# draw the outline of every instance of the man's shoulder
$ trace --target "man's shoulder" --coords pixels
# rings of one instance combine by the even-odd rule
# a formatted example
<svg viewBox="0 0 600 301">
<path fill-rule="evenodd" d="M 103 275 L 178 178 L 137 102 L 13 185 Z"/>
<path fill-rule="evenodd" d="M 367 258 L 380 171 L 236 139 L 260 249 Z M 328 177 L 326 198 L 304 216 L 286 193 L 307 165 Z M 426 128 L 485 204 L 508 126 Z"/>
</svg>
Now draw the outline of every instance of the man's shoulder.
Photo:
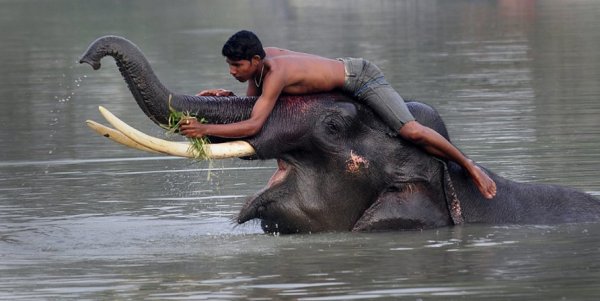
<svg viewBox="0 0 600 301">
<path fill-rule="evenodd" d="M 268 47 L 264 48 L 266 55 L 267 53 L 267 58 L 282 57 L 305 57 L 320 58 L 321 56 L 315 54 L 303 52 L 296 51 L 282 48 L 274 47 Z"/>
<path fill-rule="evenodd" d="M 287 49 L 276 47 L 265 47 L 264 50 L 268 58 L 269 56 L 272 57 L 273 57 L 285 55 L 289 55 L 295 52 Z"/>
</svg>

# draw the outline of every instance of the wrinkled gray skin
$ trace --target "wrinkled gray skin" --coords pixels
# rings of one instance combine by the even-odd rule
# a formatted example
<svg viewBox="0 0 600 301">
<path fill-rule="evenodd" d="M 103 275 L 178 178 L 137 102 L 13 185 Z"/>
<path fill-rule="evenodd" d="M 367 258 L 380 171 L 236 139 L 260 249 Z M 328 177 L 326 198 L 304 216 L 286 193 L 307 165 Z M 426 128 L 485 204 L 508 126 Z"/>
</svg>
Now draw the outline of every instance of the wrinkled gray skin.
<svg viewBox="0 0 600 301">
<path fill-rule="evenodd" d="M 450 178 L 462 208 L 465 223 L 514 224 L 547 224 L 598 220 L 600 216 L 600 201 L 586 194 L 569 188 L 552 185 L 516 183 L 488 171 L 497 184 L 497 196 L 492 200 L 485 200 L 462 169 L 450 162 L 445 173 L 444 163 L 397 137 L 366 107 L 338 93 L 300 96 L 281 96 L 273 112 L 260 133 L 245 140 L 255 147 L 257 159 L 277 159 L 279 167 L 265 188 L 249 199 L 235 220 L 240 224 L 258 218 L 265 232 L 302 233 L 325 231 L 364 231 L 432 228 L 453 225 L 448 203 L 452 191 L 447 185 Z M 247 119 L 256 99 L 252 97 L 201 97 L 175 94 L 162 85 L 139 49 L 124 38 L 108 36 L 100 38 L 91 44 L 80 60 L 98 70 L 103 56 L 113 56 L 136 101 L 144 112 L 157 124 L 164 124 L 168 115 L 167 97 L 173 95 L 171 106 L 180 111 L 188 111 L 207 119 L 212 123 L 229 123 Z M 414 102 L 409 104 L 410 110 L 420 122 L 431 127 L 447 137 L 445 126 L 439 115 L 430 106 Z M 212 141 L 228 141 L 213 136 Z"/>
</svg>

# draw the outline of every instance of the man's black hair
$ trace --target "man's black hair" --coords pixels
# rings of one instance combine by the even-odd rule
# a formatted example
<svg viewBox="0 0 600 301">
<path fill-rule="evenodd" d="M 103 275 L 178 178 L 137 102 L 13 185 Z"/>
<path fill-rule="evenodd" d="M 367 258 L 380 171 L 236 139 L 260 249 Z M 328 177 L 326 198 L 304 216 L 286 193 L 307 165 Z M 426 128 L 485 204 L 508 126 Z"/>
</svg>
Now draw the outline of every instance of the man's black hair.
<svg viewBox="0 0 600 301">
<path fill-rule="evenodd" d="M 230 37 L 224 45 L 222 49 L 222 55 L 229 59 L 234 61 L 245 60 L 251 60 L 256 54 L 262 59 L 266 56 L 261 42 L 258 38 L 253 32 L 245 30 L 241 30 Z"/>
</svg>

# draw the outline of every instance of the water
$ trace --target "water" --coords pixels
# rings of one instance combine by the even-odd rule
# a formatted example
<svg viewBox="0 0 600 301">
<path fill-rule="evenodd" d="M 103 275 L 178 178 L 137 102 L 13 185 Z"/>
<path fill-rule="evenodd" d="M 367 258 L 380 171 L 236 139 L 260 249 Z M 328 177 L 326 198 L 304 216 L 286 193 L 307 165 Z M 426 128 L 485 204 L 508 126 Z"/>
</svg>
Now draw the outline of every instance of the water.
<svg viewBox="0 0 600 301">
<path fill-rule="evenodd" d="M 266 300 L 437 299 L 463 299 L 594 300 L 600 293 L 597 283 L 600 278 L 600 225 L 596 223 L 571 225 L 503 226 L 470 225 L 417 232 L 367 233 L 332 233 L 308 235 L 263 236 L 257 224 L 235 226 L 231 221 L 247 197 L 263 187 L 275 169 L 275 163 L 226 160 L 210 164 L 144 154 L 120 147 L 86 129 L 85 119 L 102 121 L 96 107 L 102 104 L 140 130 L 159 136 L 163 134 L 138 109 L 112 61 L 105 59 L 99 72 L 75 63 L 92 39 L 109 33 L 128 37 L 142 48 L 163 82 L 173 90 L 191 94 L 207 88 L 226 87 L 241 95 L 245 88 L 229 76 L 219 49 L 225 39 L 241 27 L 256 31 L 264 43 L 333 57 L 363 56 L 378 64 L 403 96 L 427 102 L 436 107 L 446 121 L 454 143 L 470 157 L 506 177 L 520 181 L 562 184 L 599 196 L 600 142 L 600 22 L 600 1 L 519 1 L 515 0 L 463 1 L 136 1 L 0 0 L 0 105 L 0 141 L 0 300 L 170 300 L 193 299 L 221 300 L 240 299 Z"/>
</svg>

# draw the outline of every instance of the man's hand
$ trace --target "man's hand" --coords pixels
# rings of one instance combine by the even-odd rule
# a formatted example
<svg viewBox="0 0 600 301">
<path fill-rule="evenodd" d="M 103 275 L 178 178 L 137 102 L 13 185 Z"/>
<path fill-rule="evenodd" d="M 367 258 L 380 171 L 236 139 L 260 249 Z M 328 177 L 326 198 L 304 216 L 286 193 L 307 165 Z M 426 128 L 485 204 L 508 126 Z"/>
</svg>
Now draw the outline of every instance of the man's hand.
<svg viewBox="0 0 600 301">
<path fill-rule="evenodd" d="M 207 126 L 203 124 L 194 118 L 186 118 L 181 120 L 179 127 L 179 132 L 180 134 L 189 138 L 200 138 L 206 136 L 206 130 Z"/>
<path fill-rule="evenodd" d="M 204 90 L 195 95 L 198 96 L 220 96 L 218 97 L 225 96 L 235 96 L 233 92 L 228 90 L 222 89 L 210 89 L 208 90 Z"/>
</svg>

